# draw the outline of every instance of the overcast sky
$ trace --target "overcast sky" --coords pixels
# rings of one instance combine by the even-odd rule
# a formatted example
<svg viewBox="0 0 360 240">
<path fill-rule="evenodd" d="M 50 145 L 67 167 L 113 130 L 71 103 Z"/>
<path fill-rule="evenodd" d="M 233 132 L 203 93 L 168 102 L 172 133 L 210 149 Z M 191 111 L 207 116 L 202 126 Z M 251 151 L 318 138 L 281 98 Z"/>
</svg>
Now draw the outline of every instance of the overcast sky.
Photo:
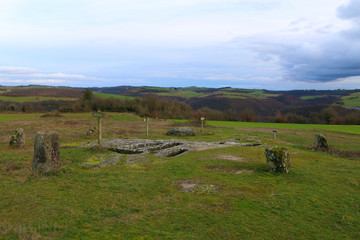
<svg viewBox="0 0 360 240">
<path fill-rule="evenodd" d="M 33 84 L 80 87 L 123 85 L 181 87 L 189 86 L 254 88 L 279 90 L 298 89 L 349 89 L 360 88 L 360 0 L 100 0 L 0 0 L 0 85 L 22 85 Z"/>
</svg>

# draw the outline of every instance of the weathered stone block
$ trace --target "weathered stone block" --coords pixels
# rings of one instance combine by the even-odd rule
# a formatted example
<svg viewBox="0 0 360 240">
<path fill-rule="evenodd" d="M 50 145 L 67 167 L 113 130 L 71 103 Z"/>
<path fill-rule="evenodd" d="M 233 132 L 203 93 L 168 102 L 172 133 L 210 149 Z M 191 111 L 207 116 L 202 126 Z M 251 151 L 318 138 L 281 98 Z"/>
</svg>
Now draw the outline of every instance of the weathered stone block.
<svg viewBox="0 0 360 240">
<path fill-rule="evenodd" d="M 38 131 L 36 135 L 34 143 L 34 154 L 32 167 L 33 171 L 46 172 L 55 171 L 61 169 L 60 146 L 59 141 L 59 137 L 58 133 L 50 131 Z"/>
<path fill-rule="evenodd" d="M 270 171 L 275 172 L 284 173 L 288 173 L 290 169 L 291 163 L 289 154 L 281 148 L 276 147 L 272 147 L 270 148 L 266 148 L 265 151 L 265 155 L 267 160 L 267 164 L 270 170 Z"/>
<path fill-rule="evenodd" d="M 170 129 L 167 133 L 167 135 L 182 136 L 195 136 L 196 134 L 196 133 L 195 129 L 194 129 L 190 127 L 181 127 L 177 128 L 174 128 Z"/>
<path fill-rule="evenodd" d="M 11 146 L 18 147 L 22 147 L 25 143 L 25 134 L 23 129 L 21 128 L 19 128 L 15 130 L 11 136 L 10 145 Z"/>
<path fill-rule="evenodd" d="M 314 146 L 315 150 L 320 150 L 327 151 L 328 149 L 328 145 L 327 140 L 325 136 L 321 134 L 315 134 L 314 139 Z"/>
</svg>

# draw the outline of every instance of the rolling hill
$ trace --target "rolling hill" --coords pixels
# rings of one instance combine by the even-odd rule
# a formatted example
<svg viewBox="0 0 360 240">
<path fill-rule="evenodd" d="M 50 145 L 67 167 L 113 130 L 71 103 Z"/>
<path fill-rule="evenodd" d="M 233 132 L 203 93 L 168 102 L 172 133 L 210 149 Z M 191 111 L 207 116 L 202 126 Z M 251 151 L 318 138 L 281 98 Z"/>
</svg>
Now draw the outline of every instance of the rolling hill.
<svg viewBox="0 0 360 240">
<path fill-rule="evenodd" d="M 350 115 L 360 107 L 360 90 L 304 90 L 282 91 L 273 91 L 261 89 L 240 89 L 228 87 L 220 88 L 191 87 L 179 88 L 146 87 L 119 86 L 117 87 L 87 88 L 97 97 L 105 99 L 132 100 L 153 97 L 160 99 L 173 100 L 187 104 L 193 109 L 214 116 L 220 112 L 226 114 L 226 120 L 236 120 L 243 119 L 240 115 L 246 113 L 252 116 L 250 121 L 267 121 L 271 118 L 277 117 L 281 123 L 281 115 L 285 115 L 288 123 L 288 116 L 295 116 L 294 122 L 306 122 L 306 119 L 315 118 L 314 113 L 320 113 L 325 111 L 330 108 L 339 115 Z M 13 106 L 12 110 L 22 108 L 22 106 L 36 103 L 55 108 L 67 109 L 67 111 L 71 111 L 70 105 L 82 98 L 84 88 L 55 87 L 35 86 L 28 86 L 10 87 L 0 86 L 0 110 L 4 111 L 9 110 L 9 106 Z M 38 107 L 39 111 L 41 111 L 42 107 Z M 47 111 L 52 109 L 45 107 Z"/>
</svg>

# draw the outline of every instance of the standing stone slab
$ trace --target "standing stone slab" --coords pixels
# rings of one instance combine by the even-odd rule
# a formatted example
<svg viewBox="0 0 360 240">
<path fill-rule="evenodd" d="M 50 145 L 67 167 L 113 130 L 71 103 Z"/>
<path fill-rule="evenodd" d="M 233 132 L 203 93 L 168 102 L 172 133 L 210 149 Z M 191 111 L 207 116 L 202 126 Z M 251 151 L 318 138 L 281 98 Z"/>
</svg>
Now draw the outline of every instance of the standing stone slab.
<svg viewBox="0 0 360 240">
<path fill-rule="evenodd" d="M 60 148 L 59 141 L 59 137 L 58 133 L 50 131 L 38 131 L 36 135 L 34 143 L 34 154 L 32 167 L 33 171 L 45 172 L 56 171 L 61 168 Z"/>
<path fill-rule="evenodd" d="M 10 146 L 19 147 L 23 147 L 23 146 L 25 143 L 25 134 L 23 129 L 21 128 L 19 128 L 15 130 L 11 136 L 10 145 Z"/>
<path fill-rule="evenodd" d="M 314 146 L 315 150 L 329 151 L 328 150 L 328 145 L 327 140 L 325 136 L 321 134 L 315 134 L 314 139 Z"/>
<path fill-rule="evenodd" d="M 266 148 L 265 151 L 265 155 L 267 160 L 267 164 L 271 172 L 287 173 L 289 172 L 291 163 L 289 154 L 281 148 L 276 147 L 272 147 L 270 148 Z"/>
</svg>

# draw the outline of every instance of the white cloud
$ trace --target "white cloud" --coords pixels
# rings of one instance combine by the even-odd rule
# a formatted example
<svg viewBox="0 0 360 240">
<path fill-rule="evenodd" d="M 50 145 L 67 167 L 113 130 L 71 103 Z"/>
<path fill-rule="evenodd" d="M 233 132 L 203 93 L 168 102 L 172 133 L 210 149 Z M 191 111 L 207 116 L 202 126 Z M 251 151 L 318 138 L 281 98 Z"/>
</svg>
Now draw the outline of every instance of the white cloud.
<svg viewBox="0 0 360 240">
<path fill-rule="evenodd" d="M 8 85 L 9 84 L 15 84 L 26 85 L 31 84 L 48 85 L 57 85 L 61 84 L 61 85 L 65 84 L 69 84 L 72 82 L 67 80 L 51 79 L 26 79 L 28 80 L 22 79 L 16 79 L 12 80 L 0 81 L 0 83 L 4 84 L 4 83 Z"/>
<path fill-rule="evenodd" d="M 48 84 L 61 85 L 65 84 L 70 85 L 77 85 L 83 81 L 98 81 L 102 80 L 100 79 L 77 74 L 51 73 L 42 72 L 36 69 L 25 67 L 0 66 L 0 83 L 7 85 L 16 83 L 17 84 Z"/>
<path fill-rule="evenodd" d="M 28 75 L 30 77 L 48 78 L 61 79 L 94 79 L 96 78 L 85 77 L 87 76 L 76 74 L 72 74 L 54 73 L 50 73 L 46 74 L 42 73 L 36 73 Z"/>
<path fill-rule="evenodd" d="M 279 85 L 283 87 L 302 86 L 296 82 L 306 76 L 320 79 L 326 75 L 325 69 L 337 70 L 355 59 L 357 51 L 356 32 L 348 19 L 353 19 L 356 11 L 349 12 L 345 7 L 340 8 L 339 13 L 343 18 L 338 18 L 336 9 L 342 4 L 350 3 L 348 0 L 208 0 L 81 0 L 1 0 L 0 7 L 0 65 L 11 65 L 34 66 L 40 69 L 13 67 L 0 67 L 0 79 L 11 81 L 49 81 L 72 85 L 114 85 L 147 83 L 152 79 L 151 85 L 156 85 L 161 81 L 167 84 L 182 85 L 183 81 L 177 79 L 193 80 L 192 86 L 202 81 L 211 84 L 225 83 L 230 85 L 269 86 Z M 346 29 L 349 36 L 356 36 L 351 40 L 344 40 Z M 261 54 L 255 59 L 253 50 Z M 353 75 L 339 74 L 340 78 Z M 308 65 L 309 60 L 314 68 L 309 69 Z M 277 81 L 283 72 L 283 81 Z M 48 69 L 61 69 L 58 73 Z M 327 65 L 340 62 L 335 67 Z M 330 61 L 338 57 L 341 61 Z M 316 77 L 313 72 L 319 69 Z M 332 37 L 337 35 L 338 39 Z"/>
<path fill-rule="evenodd" d="M 77 74 L 73 74 L 55 73 L 43 73 L 36 69 L 25 67 L 18 67 L 4 66 L 0 66 L 0 76 L 11 77 L 17 77 L 21 76 L 29 78 L 32 77 L 41 78 L 45 78 L 50 79 L 48 78 L 61 79 L 89 79 L 89 77 Z"/>
<path fill-rule="evenodd" d="M 5 85 L 22 85 L 35 84 L 46 85 L 61 86 L 84 87 L 95 87 L 108 86 L 131 85 L 150 85 L 150 82 L 142 78 L 133 78 L 111 79 L 107 79 L 76 74 L 54 73 L 50 73 L 41 71 L 36 69 L 24 67 L 0 66 L 0 84 Z"/>
<path fill-rule="evenodd" d="M 4 66 L 0 66 L 0 74 L 7 74 L 11 75 L 16 74 L 29 74 L 37 72 L 37 70 L 32 68 L 24 67 L 20 67 Z"/>
<path fill-rule="evenodd" d="M 339 4 L 339 0 L 327 0 L 311 1 L 311 7 L 307 7 L 310 2 L 297 0 L 290 1 L 276 0 L 267 1 L 261 0 L 252 1 L 248 0 L 157 0 L 153 1 L 143 0 L 105 0 L 101 1 L 95 0 L 88 1 L 82 0 L 58 0 L 46 2 L 38 0 L 29 0 L 27 1 L 17 1 L 16 7 L 8 7 L 7 11 L 11 10 L 13 17 L 1 22 L 0 43 L 6 44 L 13 43 L 34 46 L 73 46 L 86 45 L 97 46 L 106 44 L 114 47 L 120 44 L 131 45 L 149 45 L 159 44 L 192 46 L 197 46 L 205 44 L 214 44 L 231 41 L 236 36 L 247 36 L 257 33 L 279 31 L 287 27 L 290 22 L 298 18 L 311 19 L 310 25 L 316 22 L 336 23 L 335 9 Z M 4 12 L 0 8 L 0 15 Z M 319 17 L 324 15 L 328 17 Z"/>
</svg>

